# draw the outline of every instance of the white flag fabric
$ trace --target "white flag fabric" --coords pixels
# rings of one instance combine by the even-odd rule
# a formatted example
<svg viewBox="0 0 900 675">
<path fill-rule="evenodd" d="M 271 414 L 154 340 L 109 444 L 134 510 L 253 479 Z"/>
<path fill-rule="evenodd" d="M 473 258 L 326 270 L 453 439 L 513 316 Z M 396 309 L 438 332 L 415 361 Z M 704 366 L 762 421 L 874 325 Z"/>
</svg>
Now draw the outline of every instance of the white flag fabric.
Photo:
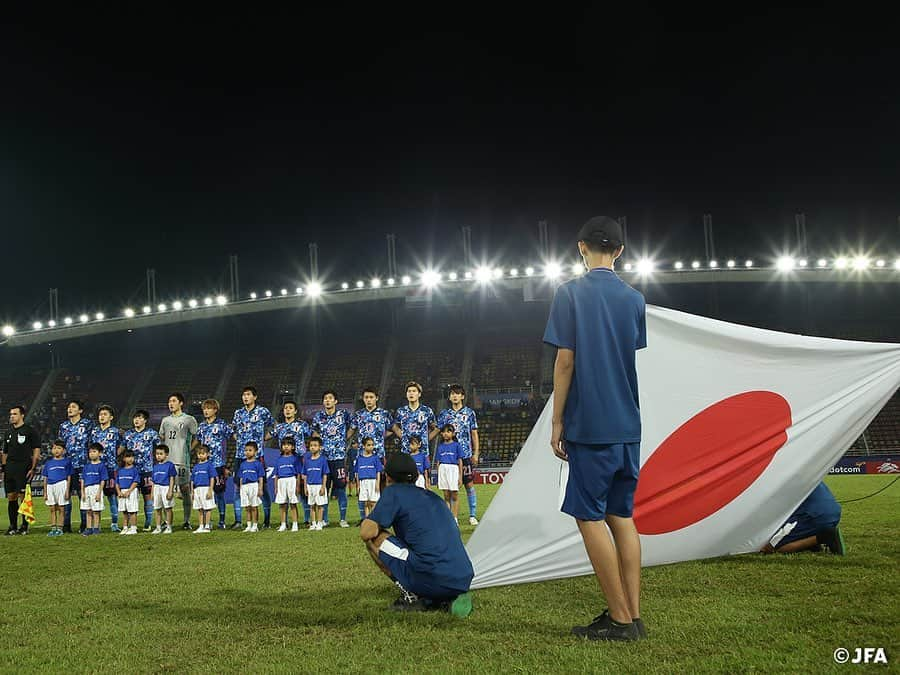
<svg viewBox="0 0 900 675">
<path fill-rule="evenodd" d="M 758 551 L 859 436 L 900 385 L 900 344 L 860 342 L 794 335 L 737 325 L 648 305 L 648 347 L 637 354 L 642 423 L 641 470 L 635 501 L 635 521 L 641 536 L 644 566 Z M 520 583 L 590 574 L 591 567 L 573 518 L 560 512 L 569 466 L 555 457 L 550 448 L 552 401 L 545 408 L 503 484 L 466 546 L 476 571 L 472 588 Z"/>
</svg>

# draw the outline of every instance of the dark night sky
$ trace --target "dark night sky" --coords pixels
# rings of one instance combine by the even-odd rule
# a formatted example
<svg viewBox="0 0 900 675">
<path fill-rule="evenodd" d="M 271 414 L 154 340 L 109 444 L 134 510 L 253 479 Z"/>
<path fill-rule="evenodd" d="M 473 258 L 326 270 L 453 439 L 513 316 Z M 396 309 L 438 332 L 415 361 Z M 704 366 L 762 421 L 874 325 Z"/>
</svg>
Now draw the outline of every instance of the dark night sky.
<svg viewBox="0 0 900 675">
<path fill-rule="evenodd" d="M 201 292 L 224 283 L 228 254 L 240 254 L 243 289 L 290 284 L 304 275 L 309 241 L 320 243 L 320 266 L 340 281 L 385 269 L 384 234 L 397 232 L 400 263 L 451 260 L 459 255 L 458 227 L 471 224 L 475 248 L 517 263 L 529 259 L 536 222 L 545 217 L 555 226 L 561 246 L 591 214 L 628 215 L 631 246 L 681 256 L 702 252 L 702 212 L 712 212 L 722 254 L 753 255 L 780 247 L 798 209 L 805 210 L 814 251 L 829 255 L 843 244 L 872 246 L 891 256 L 900 246 L 897 218 L 900 213 L 900 88 L 896 85 L 900 55 L 891 20 L 879 15 L 849 16 L 846 4 L 840 12 L 778 9 L 745 16 L 734 11 L 688 15 L 681 9 L 581 9 L 461 14 L 459 8 L 307 14 L 161 15 L 128 7 L 101 14 L 5 16 L 0 32 L 3 89 L 0 110 L 0 226 L 4 235 L 2 319 L 25 320 L 45 313 L 46 288 L 59 287 L 62 313 L 139 301 L 146 266 L 156 267 L 160 296 Z"/>
</svg>

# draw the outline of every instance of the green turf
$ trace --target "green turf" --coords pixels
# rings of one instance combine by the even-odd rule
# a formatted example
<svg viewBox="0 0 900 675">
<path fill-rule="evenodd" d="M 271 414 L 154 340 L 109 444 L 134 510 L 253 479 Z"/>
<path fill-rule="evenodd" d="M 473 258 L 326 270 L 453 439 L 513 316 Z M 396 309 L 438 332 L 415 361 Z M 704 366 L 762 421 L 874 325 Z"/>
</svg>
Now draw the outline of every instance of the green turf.
<svg viewBox="0 0 900 675">
<path fill-rule="evenodd" d="M 842 526 L 850 553 L 843 559 L 828 555 L 746 556 L 645 569 L 642 613 L 651 636 L 637 644 L 582 643 L 567 635 L 571 625 L 588 619 L 603 607 L 592 577 L 474 591 L 475 611 L 466 620 L 439 613 L 398 615 L 385 610 L 396 594 L 389 581 L 377 573 L 358 540 L 358 529 L 331 528 L 323 532 L 245 534 L 231 531 L 199 536 L 180 531 L 168 537 L 150 535 L 46 538 L 39 526 L 28 537 L 5 538 L 0 544 L 4 610 L 0 618 L 4 669 L 140 672 L 160 671 L 253 672 L 552 672 L 818 671 L 836 668 L 831 656 L 837 647 L 885 646 L 892 667 L 900 657 L 896 572 L 900 551 L 900 482 L 877 497 L 845 506 Z M 890 477 L 840 476 L 828 480 L 839 501 L 865 495 L 888 483 Z M 485 506 L 497 488 L 479 487 L 480 505 Z M 46 521 L 43 503 L 37 505 L 39 524 Z M 474 528 L 461 526 L 466 538 Z"/>
</svg>

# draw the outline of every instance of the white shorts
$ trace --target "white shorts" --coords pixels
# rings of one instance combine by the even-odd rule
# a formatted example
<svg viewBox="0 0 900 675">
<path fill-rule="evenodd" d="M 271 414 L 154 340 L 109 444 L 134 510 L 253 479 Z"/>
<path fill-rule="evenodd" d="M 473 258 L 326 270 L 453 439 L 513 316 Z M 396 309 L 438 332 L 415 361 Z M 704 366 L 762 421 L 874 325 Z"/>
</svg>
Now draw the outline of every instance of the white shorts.
<svg viewBox="0 0 900 675">
<path fill-rule="evenodd" d="M 415 483 L 416 486 L 421 488 L 425 488 L 425 476 L 421 473 L 416 480 Z"/>
<path fill-rule="evenodd" d="M 139 497 L 139 489 L 135 489 L 126 497 L 120 498 L 119 505 L 119 511 L 126 513 L 138 513 Z"/>
<path fill-rule="evenodd" d="M 296 493 L 297 483 L 297 478 L 295 477 L 283 477 L 277 478 L 276 487 L 276 493 L 275 502 L 278 504 L 284 504 L 288 503 L 293 504 L 298 504 L 298 498 Z"/>
<path fill-rule="evenodd" d="M 102 485 L 98 485 L 84 486 L 84 498 L 81 502 L 80 507 L 81 511 L 86 511 L 103 512 L 103 502 Z M 98 494 L 100 498 L 99 501 L 96 501 Z"/>
<path fill-rule="evenodd" d="M 240 487 L 240 499 L 242 508 L 251 507 L 256 507 L 260 506 L 261 500 L 259 496 L 259 485 L 257 481 L 245 484 L 243 482 Z"/>
<path fill-rule="evenodd" d="M 215 501 L 214 497 L 210 498 L 207 495 L 212 493 L 212 489 L 207 485 L 202 485 L 204 486 L 194 487 L 192 495 L 192 509 L 199 510 L 205 511 L 215 509 Z"/>
<path fill-rule="evenodd" d="M 173 508 L 174 504 L 174 493 L 172 499 L 167 499 L 167 495 L 169 490 L 169 485 L 158 485 L 154 484 L 153 489 L 153 505 L 155 510 Z"/>
<path fill-rule="evenodd" d="M 326 506 L 328 502 L 327 490 L 325 494 L 319 494 L 322 487 L 321 483 L 320 485 L 307 485 L 308 504 L 313 505 Z"/>
<path fill-rule="evenodd" d="M 60 481 L 58 482 L 47 486 L 47 491 L 45 497 L 46 506 L 64 506 L 69 504 L 69 501 L 66 497 L 67 481 Z"/>
<path fill-rule="evenodd" d="M 454 464 L 445 464 L 441 463 L 438 469 L 438 487 L 440 490 L 459 491 L 459 466 Z"/>
<path fill-rule="evenodd" d="M 371 502 L 379 501 L 378 500 L 380 496 L 376 479 L 361 479 L 359 482 L 359 490 L 358 501 Z"/>
</svg>

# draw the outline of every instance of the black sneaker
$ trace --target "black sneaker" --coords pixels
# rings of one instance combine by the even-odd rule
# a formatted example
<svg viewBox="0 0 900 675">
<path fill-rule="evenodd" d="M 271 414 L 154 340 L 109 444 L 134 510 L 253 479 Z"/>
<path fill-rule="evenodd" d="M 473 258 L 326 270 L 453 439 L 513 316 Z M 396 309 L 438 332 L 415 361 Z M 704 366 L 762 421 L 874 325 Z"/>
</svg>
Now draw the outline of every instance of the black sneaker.
<svg viewBox="0 0 900 675">
<path fill-rule="evenodd" d="M 242 530 L 243 526 L 241 522 L 237 521 L 229 528 L 232 530 Z"/>
<path fill-rule="evenodd" d="M 271 529 L 271 527 L 270 522 L 266 521 L 265 521 L 262 526 L 262 529 Z"/>
<path fill-rule="evenodd" d="M 638 633 L 640 639 L 645 639 L 649 636 L 645 625 L 641 618 L 636 618 L 633 622 L 637 629 Z"/>
<path fill-rule="evenodd" d="M 817 544 L 823 545 L 827 551 L 833 554 L 841 556 L 845 555 L 845 549 L 843 539 L 839 527 L 835 527 L 816 534 Z"/>
<path fill-rule="evenodd" d="M 66 534 L 71 534 L 72 530 L 71 525 L 64 525 L 62 529 L 62 532 Z"/>
<path fill-rule="evenodd" d="M 6 536 L 15 536 L 19 534 L 18 530 L 13 527 L 9 527 L 6 533 Z"/>
<path fill-rule="evenodd" d="M 411 599 L 403 595 L 402 595 L 389 606 L 392 611 L 403 612 L 424 612 L 429 611 L 429 607 L 421 598 Z"/>
<path fill-rule="evenodd" d="M 624 641 L 635 641 L 639 639 L 638 629 L 634 623 L 624 624 L 618 624 L 610 618 L 608 610 L 604 610 L 602 614 L 598 616 L 587 626 L 576 626 L 572 628 L 572 634 L 579 637 L 583 637 L 589 640 Z"/>
<path fill-rule="evenodd" d="M 27 526 L 23 526 L 18 529 L 17 533 L 20 535 L 27 535 L 29 531 L 29 530 Z"/>
<path fill-rule="evenodd" d="M 190 523 L 188 522 L 184 522 L 186 523 L 183 523 L 182 529 L 186 531 L 192 531 L 192 527 Z"/>
</svg>

